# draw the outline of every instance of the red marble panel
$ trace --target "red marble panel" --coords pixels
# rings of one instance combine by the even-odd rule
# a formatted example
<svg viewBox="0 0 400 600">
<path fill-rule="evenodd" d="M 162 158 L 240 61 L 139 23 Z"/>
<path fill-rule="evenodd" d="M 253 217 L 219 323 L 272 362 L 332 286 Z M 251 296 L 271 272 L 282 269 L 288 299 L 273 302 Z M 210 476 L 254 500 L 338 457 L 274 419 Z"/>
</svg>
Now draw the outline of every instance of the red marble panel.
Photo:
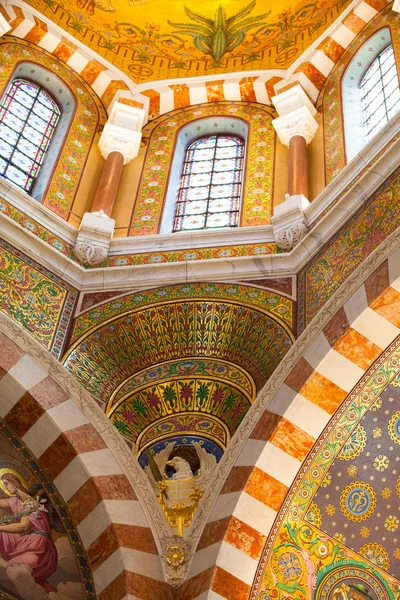
<svg viewBox="0 0 400 600">
<path fill-rule="evenodd" d="M 229 543 L 252 558 L 256 560 L 260 558 L 266 539 L 266 537 L 245 523 L 235 517 L 232 517 L 225 539 Z"/>
<path fill-rule="evenodd" d="M 9 371 L 23 356 L 25 354 L 24 351 L 7 337 L 0 333 L 0 365 L 5 371 Z"/>
<path fill-rule="evenodd" d="M 62 433 L 40 457 L 42 465 L 47 469 L 52 479 L 55 479 L 68 465 L 76 456 L 76 452 L 66 437 Z"/>
<path fill-rule="evenodd" d="M 386 291 L 381 294 L 371 305 L 371 308 L 381 315 L 383 317 L 398 327 L 400 327 L 400 293 L 390 286 Z"/>
<path fill-rule="evenodd" d="M 354 329 L 350 328 L 334 345 L 334 349 L 341 354 L 366 371 L 378 357 L 382 351 L 381 349 Z"/>
<path fill-rule="evenodd" d="M 91 424 L 86 424 L 65 432 L 64 435 L 70 442 L 74 448 L 77 454 L 106 448 L 106 444 L 102 437 L 99 435 Z"/>
<path fill-rule="evenodd" d="M 106 89 L 102 95 L 101 94 L 101 99 L 105 107 L 109 106 L 114 98 L 116 93 L 120 90 L 129 90 L 128 86 L 121 80 L 111 80 Z"/>
<path fill-rule="evenodd" d="M 369 276 L 365 282 L 365 287 L 368 305 L 371 305 L 376 298 L 389 286 L 389 277 L 388 262 L 387 260 L 383 263 Z"/>
<path fill-rule="evenodd" d="M 231 470 L 224 484 L 222 489 L 221 494 L 224 494 L 242 490 L 244 487 L 252 470 L 252 466 L 240 466 L 238 467 L 234 466 Z"/>
<path fill-rule="evenodd" d="M 219 567 L 216 567 L 215 578 L 211 589 L 223 597 L 229 600 L 247 600 L 250 592 L 250 586 Z"/>
<path fill-rule="evenodd" d="M 77 49 L 78 47 L 69 40 L 69 39 L 62 37 L 60 42 L 53 52 L 54 55 L 61 60 L 67 62 Z"/>
<path fill-rule="evenodd" d="M 313 369 L 309 363 L 301 356 L 285 380 L 285 384 L 298 393 L 307 380 L 313 373 Z"/>
<path fill-rule="evenodd" d="M 174 109 L 182 108 L 190 106 L 190 100 L 189 89 L 186 84 L 179 84 L 173 85 L 168 86 L 174 91 Z"/>
<path fill-rule="evenodd" d="M 337 62 L 344 52 L 345 48 L 328 35 L 318 47 L 318 49 L 322 51 L 329 58 L 335 63 Z"/>
<path fill-rule="evenodd" d="M 281 418 L 280 416 L 267 410 L 262 414 L 250 435 L 250 438 L 255 439 L 268 441 L 276 428 Z"/>
<path fill-rule="evenodd" d="M 337 340 L 341 338 L 349 328 L 349 323 L 345 312 L 343 306 L 328 322 L 324 327 L 323 332 L 331 346 L 333 347 Z"/>
<path fill-rule="evenodd" d="M 270 442 L 285 452 L 298 460 L 303 461 L 312 447 L 315 441 L 315 439 L 289 421 L 282 417 L 270 440 Z"/>
<path fill-rule="evenodd" d="M 210 589 L 214 572 L 214 568 L 212 567 L 185 581 L 176 591 L 176 600 L 192 600 L 196 598 L 204 592 Z"/>
<path fill-rule="evenodd" d="M 68 399 L 68 394 L 49 376 L 30 389 L 30 393 L 36 400 L 46 411 Z"/>
<path fill-rule="evenodd" d="M 352 13 L 347 18 L 342 21 L 343 24 L 355 34 L 359 33 L 364 26 L 366 24 L 364 20 L 357 16 L 356 14 Z"/>
<path fill-rule="evenodd" d="M 91 60 L 83 69 L 80 74 L 85 81 L 91 85 L 95 81 L 102 71 L 106 70 L 106 67 L 99 62 L 95 60 Z"/>
<path fill-rule="evenodd" d="M 27 391 L 13 407 L 5 417 L 4 419 L 17 436 L 23 437 L 42 415 L 45 411 Z"/>
<path fill-rule="evenodd" d="M 288 488 L 283 484 L 257 467 L 254 467 L 245 487 L 245 492 L 252 496 L 276 511 L 280 509 L 283 500 L 287 492 Z"/>
<path fill-rule="evenodd" d="M 330 414 L 333 414 L 345 398 L 347 394 L 345 391 L 319 373 L 315 372 L 313 374 L 302 387 L 300 391 L 300 394 Z"/>
<path fill-rule="evenodd" d="M 197 550 L 210 546 L 213 544 L 223 540 L 230 521 L 229 515 L 228 517 L 211 522 L 207 523 L 204 529 L 198 545 Z"/>
</svg>

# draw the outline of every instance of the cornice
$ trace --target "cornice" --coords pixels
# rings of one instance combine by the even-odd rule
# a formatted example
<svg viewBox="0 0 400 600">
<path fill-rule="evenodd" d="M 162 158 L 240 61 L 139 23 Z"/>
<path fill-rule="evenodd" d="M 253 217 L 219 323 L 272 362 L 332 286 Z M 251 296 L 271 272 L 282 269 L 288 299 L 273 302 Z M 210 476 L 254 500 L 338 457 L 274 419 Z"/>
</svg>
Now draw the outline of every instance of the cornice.
<svg viewBox="0 0 400 600">
<path fill-rule="evenodd" d="M 82 291 L 103 290 L 130 290 L 143 289 L 143 281 L 149 287 L 188 282 L 207 281 L 233 282 L 270 277 L 294 276 L 388 178 L 398 165 L 398 157 L 400 153 L 400 113 L 398 113 L 358 156 L 346 166 L 310 204 L 304 212 L 309 232 L 291 252 L 199 260 L 86 269 L 71 257 L 78 231 L 9 182 L 0 180 L 0 197 L 20 212 L 40 224 L 46 232 L 61 239 L 67 248 L 64 254 L 29 230 L 21 217 L 18 223 L 0 212 L 0 234 L 5 240 L 30 256 L 74 287 Z M 202 248 L 256 243 L 267 244 L 273 241 L 272 226 L 262 226 L 216 232 L 212 231 L 119 238 L 112 240 L 109 256 L 113 258 L 151 253 Z"/>
</svg>

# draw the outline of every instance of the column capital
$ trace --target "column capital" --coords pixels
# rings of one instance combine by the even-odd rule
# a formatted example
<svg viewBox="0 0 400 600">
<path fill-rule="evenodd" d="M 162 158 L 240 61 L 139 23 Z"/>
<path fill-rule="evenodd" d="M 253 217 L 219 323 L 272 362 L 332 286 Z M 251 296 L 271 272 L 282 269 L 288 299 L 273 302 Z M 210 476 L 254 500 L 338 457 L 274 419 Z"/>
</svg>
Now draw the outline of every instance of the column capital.
<svg viewBox="0 0 400 600">
<path fill-rule="evenodd" d="M 289 146 L 290 139 L 295 136 L 302 136 L 306 141 L 307 145 L 311 142 L 319 126 L 317 122 L 307 106 L 303 106 L 283 116 L 277 118 L 272 121 L 273 126 L 282 144 Z"/>
<path fill-rule="evenodd" d="M 104 160 L 111 152 L 118 152 L 124 156 L 124 165 L 128 164 L 131 160 L 138 156 L 142 134 L 141 131 L 143 125 L 145 114 L 144 110 L 117 102 L 116 102 L 112 109 L 99 141 L 99 147 Z"/>
<path fill-rule="evenodd" d="M 307 107 L 311 115 L 314 116 L 317 112 L 312 102 L 300 84 L 298 84 L 293 86 L 281 93 L 276 95 L 271 99 L 278 113 L 279 117 L 281 117 L 291 113 L 301 107 Z"/>
<path fill-rule="evenodd" d="M 5 34 L 11 30 L 12 28 L 11 26 L 4 16 L 0 14 L 0 36 L 4 35 Z"/>
</svg>

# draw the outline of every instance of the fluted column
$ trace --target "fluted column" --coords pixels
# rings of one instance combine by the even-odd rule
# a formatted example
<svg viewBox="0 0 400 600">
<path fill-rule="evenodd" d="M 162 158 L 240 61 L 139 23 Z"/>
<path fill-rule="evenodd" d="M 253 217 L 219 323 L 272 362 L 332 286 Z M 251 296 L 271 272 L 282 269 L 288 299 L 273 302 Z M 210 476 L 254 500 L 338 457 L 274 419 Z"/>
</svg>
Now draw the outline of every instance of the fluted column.
<svg viewBox="0 0 400 600">
<path fill-rule="evenodd" d="M 283 203 L 276 206 L 272 220 L 276 242 L 279 247 L 286 250 L 291 250 L 294 245 L 300 241 L 307 231 L 307 223 L 303 213 L 309 203 L 308 199 L 309 193 L 307 151 L 307 146 L 312 140 L 318 128 L 318 124 L 314 117 L 317 111 L 300 85 L 296 85 L 271 99 L 279 115 L 272 123 L 282 144 L 286 145 L 289 149 L 288 168 L 288 192 Z"/>
<path fill-rule="evenodd" d="M 114 230 L 115 222 L 111 217 L 117 194 L 123 167 L 138 155 L 140 146 L 142 128 L 145 114 L 142 109 L 115 102 L 108 121 L 105 126 L 99 141 L 99 147 L 105 162 L 99 184 L 91 208 L 91 212 L 84 214 L 74 248 L 74 252 L 81 263 L 93 266 L 101 264 L 107 257 Z"/>
</svg>

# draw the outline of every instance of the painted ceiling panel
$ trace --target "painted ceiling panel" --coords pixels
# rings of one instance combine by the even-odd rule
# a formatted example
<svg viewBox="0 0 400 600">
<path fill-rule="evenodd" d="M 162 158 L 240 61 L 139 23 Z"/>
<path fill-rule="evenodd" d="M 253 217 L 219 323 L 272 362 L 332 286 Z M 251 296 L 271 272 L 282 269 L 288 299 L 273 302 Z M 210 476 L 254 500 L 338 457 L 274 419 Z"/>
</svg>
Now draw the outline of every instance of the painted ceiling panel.
<svg viewBox="0 0 400 600">
<path fill-rule="evenodd" d="M 138 83 L 164 79 L 273 68 L 285 69 L 326 30 L 349 4 L 351 0 L 315 0 L 289 4 L 284 0 L 274 0 L 268 3 L 260 0 L 207 0 L 199 3 L 195 0 L 166 2 L 161 0 L 27 0 L 30 4 L 123 71 Z"/>
</svg>

